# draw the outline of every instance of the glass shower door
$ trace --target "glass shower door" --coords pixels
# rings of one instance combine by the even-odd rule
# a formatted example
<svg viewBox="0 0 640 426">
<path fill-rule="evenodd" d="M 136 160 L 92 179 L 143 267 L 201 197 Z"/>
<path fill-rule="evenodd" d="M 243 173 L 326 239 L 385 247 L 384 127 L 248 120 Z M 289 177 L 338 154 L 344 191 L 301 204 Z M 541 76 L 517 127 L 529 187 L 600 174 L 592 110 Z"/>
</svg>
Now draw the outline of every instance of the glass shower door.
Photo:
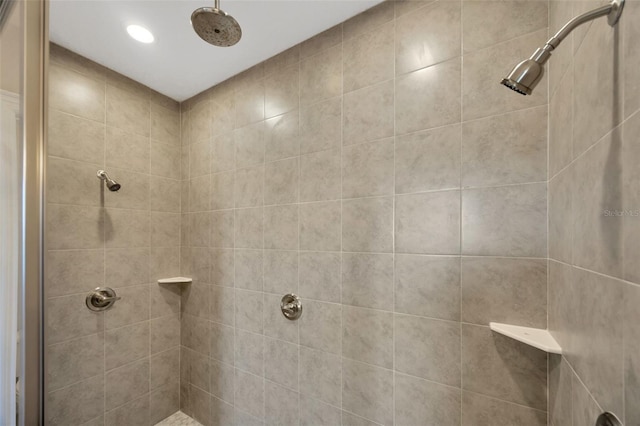
<svg viewBox="0 0 640 426">
<path fill-rule="evenodd" d="M 23 3 L 0 0 L 0 183 L 0 263 L 0 424 L 19 424 L 20 377 L 22 352 L 20 339 L 22 310 L 20 300 L 20 290 L 22 286 L 22 273 L 23 263 L 21 233 L 23 226 L 22 216 L 23 194 L 23 137 L 22 126 L 23 88 Z"/>
</svg>

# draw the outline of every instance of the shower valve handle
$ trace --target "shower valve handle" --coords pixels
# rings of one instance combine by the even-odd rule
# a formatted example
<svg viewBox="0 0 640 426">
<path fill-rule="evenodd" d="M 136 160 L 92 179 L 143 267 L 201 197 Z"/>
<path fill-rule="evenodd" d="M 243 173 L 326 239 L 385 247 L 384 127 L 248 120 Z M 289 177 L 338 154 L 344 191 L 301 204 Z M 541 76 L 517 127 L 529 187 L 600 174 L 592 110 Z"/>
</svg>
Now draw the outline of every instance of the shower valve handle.
<svg viewBox="0 0 640 426">
<path fill-rule="evenodd" d="M 302 305 L 299 297 L 294 294 L 286 294 L 281 300 L 281 310 L 283 314 L 287 319 L 292 320 L 297 320 L 301 316 L 302 312 Z"/>
<path fill-rule="evenodd" d="M 117 301 L 121 299 L 121 297 L 117 296 L 114 290 L 108 287 L 99 287 L 90 292 L 86 297 L 86 305 L 90 310 L 95 311 L 103 311 L 112 307 L 115 303 Z"/>
</svg>

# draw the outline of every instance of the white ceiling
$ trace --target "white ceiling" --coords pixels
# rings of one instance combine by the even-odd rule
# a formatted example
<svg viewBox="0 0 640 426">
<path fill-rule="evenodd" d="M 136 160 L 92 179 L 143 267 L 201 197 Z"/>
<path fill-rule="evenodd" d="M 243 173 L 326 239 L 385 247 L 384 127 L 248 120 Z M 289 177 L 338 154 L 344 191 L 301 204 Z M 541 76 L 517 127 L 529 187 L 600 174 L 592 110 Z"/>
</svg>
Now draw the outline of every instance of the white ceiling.
<svg viewBox="0 0 640 426">
<path fill-rule="evenodd" d="M 256 0 L 222 0 L 221 9 L 233 16 L 242 27 L 243 37 L 236 46 L 225 48 L 212 46 L 201 40 L 190 26 L 190 15 L 197 7 L 214 5 L 212 0 L 52 0 L 50 10 L 50 40 L 148 86 L 178 101 L 184 100 L 280 52 L 373 6 L 383 0 L 290 0 L 286 1 Z M 124 28 L 131 23 L 143 25 L 155 35 L 155 43 L 143 44 L 130 38 Z"/>
</svg>

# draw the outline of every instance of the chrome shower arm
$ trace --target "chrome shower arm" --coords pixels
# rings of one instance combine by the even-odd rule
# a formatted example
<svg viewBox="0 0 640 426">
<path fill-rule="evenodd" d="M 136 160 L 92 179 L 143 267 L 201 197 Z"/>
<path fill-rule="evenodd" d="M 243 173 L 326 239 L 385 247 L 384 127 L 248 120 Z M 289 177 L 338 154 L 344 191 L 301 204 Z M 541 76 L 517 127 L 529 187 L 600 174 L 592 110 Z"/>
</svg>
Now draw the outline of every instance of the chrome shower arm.
<svg viewBox="0 0 640 426">
<path fill-rule="evenodd" d="M 566 24 L 551 38 L 547 41 L 546 45 L 550 46 L 552 50 L 558 47 L 558 46 L 574 29 L 583 24 L 603 16 L 609 15 L 615 8 L 614 1 L 612 3 L 605 5 L 582 14 L 572 19 Z"/>
<path fill-rule="evenodd" d="M 614 27 L 621 16 L 625 0 L 612 0 L 609 4 L 597 8 L 580 15 L 572 19 L 566 24 L 552 37 L 547 42 L 543 47 L 537 49 L 530 58 L 516 65 L 506 78 L 502 79 L 500 83 L 512 90 L 524 95 L 531 95 L 532 91 L 541 79 L 544 71 L 544 65 L 550 57 L 553 50 L 577 27 L 585 23 L 600 17 L 607 16 L 609 25 Z"/>
</svg>

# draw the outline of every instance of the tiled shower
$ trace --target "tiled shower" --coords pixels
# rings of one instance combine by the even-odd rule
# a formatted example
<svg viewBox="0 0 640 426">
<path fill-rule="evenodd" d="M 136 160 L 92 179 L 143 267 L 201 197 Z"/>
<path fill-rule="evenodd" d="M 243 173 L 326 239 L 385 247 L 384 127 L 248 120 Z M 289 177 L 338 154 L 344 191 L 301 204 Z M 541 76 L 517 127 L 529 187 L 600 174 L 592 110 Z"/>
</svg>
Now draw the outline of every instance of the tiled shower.
<svg viewBox="0 0 640 426">
<path fill-rule="evenodd" d="M 523 97 L 497 84 L 510 67 L 527 56 L 572 16 L 597 5 L 593 2 L 529 1 L 397 1 L 381 4 L 183 102 L 177 102 L 54 44 L 51 48 L 47 190 L 47 399 L 47 424 L 152 425 L 179 411 L 206 425 L 437 425 L 590 426 L 602 410 L 613 411 L 630 426 L 640 422 L 635 402 L 640 397 L 637 300 L 638 217 L 606 217 L 601 211 L 640 209 L 637 193 L 639 146 L 634 139 L 638 89 L 631 79 L 640 57 L 631 47 L 639 4 L 630 2 L 616 31 L 599 20 L 578 32 L 552 56 L 546 75 L 532 96 Z M 489 330 L 490 321 L 550 330 L 566 352 L 553 356 Z M 97 314 L 84 307 L 86 293 L 97 286 L 112 286 L 122 298 L 112 309 Z M 280 313 L 281 297 L 290 292 L 301 297 L 301 319 L 291 322 Z M 123 185 L 119 192 L 108 192 L 94 176 L 102 168 Z M 157 279 L 182 275 L 193 283 L 158 284 Z"/>
</svg>

